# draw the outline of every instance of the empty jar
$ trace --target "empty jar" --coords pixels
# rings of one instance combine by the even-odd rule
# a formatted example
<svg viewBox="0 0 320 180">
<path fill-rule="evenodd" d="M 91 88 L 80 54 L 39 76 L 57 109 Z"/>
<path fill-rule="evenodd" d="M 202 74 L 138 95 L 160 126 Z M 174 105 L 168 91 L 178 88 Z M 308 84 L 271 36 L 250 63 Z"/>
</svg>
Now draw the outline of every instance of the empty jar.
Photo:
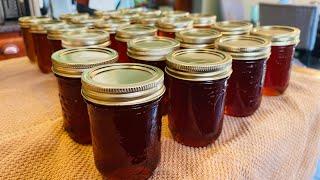
<svg viewBox="0 0 320 180">
<path fill-rule="evenodd" d="M 156 36 L 157 30 L 155 27 L 146 26 L 137 24 L 135 25 L 131 25 L 119 28 L 117 31 L 115 39 L 116 39 L 116 50 L 118 51 L 119 55 L 119 62 L 124 63 L 129 62 L 129 60 L 127 54 L 127 42 L 138 37 L 152 36 Z"/>
<path fill-rule="evenodd" d="M 200 29 L 189 29 L 181 31 L 176 33 L 176 38 L 181 44 L 181 48 L 197 49 L 206 48 L 214 48 L 215 44 L 215 42 L 218 38 L 222 36 L 222 34 L 218 31 L 211 29 L 207 29 L 204 28 Z"/>
<path fill-rule="evenodd" d="M 162 17 L 164 18 L 160 18 L 156 23 L 156 27 L 158 28 L 158 35 L 161 36 L 173 38 L 175 38 L 175 33 L 183 30 L 190 29 L 193 27 L 193 21 L 191 18 L 185 17 Z"/>
<path fill-rule="evenodd" d="M 222 130 L 225 95 L 227 86 L 227 81 L 232 71 L 231 68 L 232 59 L 230 55 L 221 51 L 208 49 L 185 49 L 175 51 L 167 56 L 167 66 L 165 70 L 167 75 L 168 85 L 169 110 L 168 111 L 169 127 L 174 139 L 178 142 L 185 145 L 195 147 L 204 147 L 214 142 L 219 136 Z"/>
<path fill-rule="evenodd" d="M 267 60 L 270 55 L 270 48 L 271 44 L 269 40 L 261 37 L 246 35 L 248 36 L 235 36 L 223 37 L 219 39 L 216 43 L 218 49 L 222 50 L 229 53 L 233 59 L 232 66 L 233 72 L 229 80 L 228 84 L 226 100 L 225 105 L 225 114 L 238 117 L 243 117 L 252 115 L 260 106 L 262 98 L 262 91 L 264 80 Z"/>
<path fill-rule="evenodd" d="M 120 64 L 105 65 L 84 73 L 82 77 L 82 95 L 86 99 L 91 126 L 92 141 L 95 164 L 98 170 L 109 179 L 146 179 L 151 176 L 160 161 L 161 151 L 161 121 L 160 102 L 165 90 L 163 83 L 164 74 L 159 68 L 141 64 L 120 63 Z"/>
<path fill-rule="evenodd" d="M 194 20 L 194 22 L 193 27 L 196 28 L 211 28 L 212 25 L 215 24 L 216 20 L 216 16 L 215 15 L 211 15 L 205 14 L 193 13 L 195 14 L 190 14 L 190 16 L 189 17 Z"/>
<path fill-rule="evenodd" d="M 223 36 L 231 36 L 244 35 L 248 35 L 252 29 L 253 25 L 249 22 L 243 21 L 223 21 L 221 22 L 217 22 L 211 27 L 214 29 L 221 32 Z"/>
<path fill-rule="evenodd" d="M 64 128 L 68 133 L 71 138 L 78 143 L 83 144 L 87 144 L 91 143 L 90 125 L 88 113 L 86 104 L 82 97 L 81 92 L 81 76 L 84 71 L 97 66 L 116 62 L 118 57 L 117 52 L 111 49 L 105 48 L 81 48 L 77 49 L 65 49 L 55 52 L 52 56 L 53 67 L 52 69 L 55 74 L 57 78 L 59 90 L 60 104 L 61 104 L 64 121 Z"/>
<path fill-rule="evenodd" d="M 267 69 L 263 91 L 264 95 L 271 96 L 275 96 L 283 94 L 287 88 L 289 84 L 292 60 L 294 55 L 296 45 L 299 43 L 300 30 L 296 28 L 292 27 L 284 26 L 263 26 L 253 29 L 252 34 L 253 34 L 270 39 L 272 43 L 271 55 L 267 63 Z"/>
</svg>

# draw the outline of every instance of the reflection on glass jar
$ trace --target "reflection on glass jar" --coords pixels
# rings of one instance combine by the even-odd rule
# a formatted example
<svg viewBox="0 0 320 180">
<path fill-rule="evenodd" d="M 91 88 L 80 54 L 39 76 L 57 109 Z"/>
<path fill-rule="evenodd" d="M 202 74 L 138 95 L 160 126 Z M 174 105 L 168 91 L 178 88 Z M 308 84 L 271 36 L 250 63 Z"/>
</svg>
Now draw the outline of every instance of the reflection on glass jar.
<svg viewBox="0 0 320 180">
<path fill-rule="evenodd" d="M 252 115 L 260 106 L 262 98 L 262 90 L 265 73 L 266 66 L 266 62 L 270 55 L 270 50 L 271 42 L 267 39 L 261 37 L 253 36 L 234 36 L 224 37 L 220 38 L 217 42 L 217 48 L 231 54 L 233 61 L 232 66 L 233 72 L 229 80 L 227 91 L 226 101 L 225 108 L 225 113 L 232 116 L 243 117 Z"/>
<path fill-rule="evenodd" d="M 185 17 L 162 17 L 164 18 L 160 18 L 156 23 L 156 27 L 158 28 L 158 35 L 161 36 L 173 38 L 175 38 L 175 33 L 186 29 L 191 29 L 193 26 L 193 21 L 191 18 Z"/>
<path fill-rule="evenodd" d="M 272 43 L 271 54 L 267 64 L 267 70 L 266 74 L 264 87 L 263 91 L 264 95 L 271 96 L 275 96 L 283 94 L 287 88 L 289 84 L 290 77 L 291 63 L 294 55 L 295 47 L 299 43 L 300 30 L 296 28 L 284 26 L 260 26 L 262 27 L 255 28 L 252 32 L 252 34 L 264 37 L 270 39 Z"/>
<path fill-rule="evenodd" d="M 164 76 L 162 71 L 156 67 L 140 64 L 122 63 L 102 66 L 84 73 L 82 77 L 82 93 L 87 103 L 91 127 L 93 150 L 96 167 L 100 172 L 109 179 L 146 179 L 151 176 L 160 161 L 161 151 L 161 146 L 160 142 L 161 136 L 161 121 L 160 102 L 165 90 L 163 83 Z"/>
<path fill-rule="evenodd" d="M 223 36 L 233 36 L 244 35 L 248 35 L 252 29 L 253 27 L 253 26 L 250 22 L 244 21 L 224 21 L 220 22 L 216 22 L 212 27 L 214 29 L 222 33 Z"/>
<path fill-rule="evenodd" d="M 201 14 L 197 13 L 193 13 L 192 15 L 191 13 L 189 17 L 194 20 L 193 28 L 194 27 L 195 28 L 211 28 L 212 25 L 215 24 L 216 20 L 216 16 L 215 15 Z"/>
<path fill-rule="evenodd" d="M 166 72 L 168 79 L 168 85 L 169 109 L 168 113 L 169 123 L 169 127 L 174 139 L 178 142 L 185 145 L 195 147 L 204 147 L 214 142 L 219 136 L 222 130 L 225 95 L 227 86 L 227 80 L 231 73 L 232 72 L 231 67 L 232 60 L 231 56 L 221 51 L 205 49 L 184 49 L 182 50 L 178 50 L 167 56 L 167 63 Z"/>
<path fill-rule="evenodd" d="M 86 103 L 85 103 L 81 94 L 81 75 L 84 71 L 97 66 L 116 62 L 118 57 L 117 52 L 111 49 L 105 48 L 82 48 L 78 49 L 64 49 L 56 52 L 52 55 L 53 67 L 53 71 L 57 78 L 58 83 L 59 91 L 60 102 L 64 119 L 64 128 L 68 133 L 71 138 L 78 143 L 83 144 L 87 144 L 91 143 L 90 126 Z"/>
</svg>

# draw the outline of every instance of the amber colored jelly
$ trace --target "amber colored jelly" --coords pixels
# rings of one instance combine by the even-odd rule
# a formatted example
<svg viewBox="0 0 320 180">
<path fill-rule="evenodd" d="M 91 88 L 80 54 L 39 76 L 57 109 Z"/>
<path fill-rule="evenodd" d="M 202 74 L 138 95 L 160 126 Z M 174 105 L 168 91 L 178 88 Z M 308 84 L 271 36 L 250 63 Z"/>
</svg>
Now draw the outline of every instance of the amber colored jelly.
<svg viewBox="0 0 320 180">
<path fill-rule="evenodd" d="M 64 128 L 72 139 L 77 142 L 81 144 L 91 144 L 90 124 L 86 104 L 81 94 L 81 78 L 69 78 L 56 75 L 58 82 L 60 102 L 62 107 L 62 111 L 64 119 Z"/>
<path fill-rule="evenodd" d="M 168 82 L 169 106 L 168 119 L 169 117 L 169 127 L 174 139 L 178 142 L 187 146 L 200 147 L 206 146 L 216 140 L 220 134 L 222 130 L 223 119 L 224 115 L 223 111 L 225 95 L 227 84 L 227 78 L 223 79 L 203 82 L 196 82 L 180 80 L 167 75 Z"/>
<path fill-rule="evenodd" d="M 21 27 L 21 30 L 23 38 L 26 51 L 27 56 L 31 62 L 35 62 L 37 61 L 36 59 L 36 55 L 35 48 L 33 40 L 32 35 L 30 32 L 30 28 L 25 28 Z"/>
<path fill-rule="evenodd" d="M 174 40 L 175 36 L 175 32 L 167 32 L 158 30 L 158 36 L 166 37 L 173 38 Z"/>
<path fill-rule="evenodd" d="M 266 59 L 259 60 L 252 60 L 254 61 L 246 60 L 233 60 L 232 66 L 233 72 L 228 82 L 227 94 L 226 98 L 225 107 L 225 114 L 233 116 L 242 117 L 252 115 L 259 107 L 261 103 L 262 97 L 262 90 L 265 71 L 266 65 Z"/>
<path fill-rule="evenodd" d="M 52 52 L 55 52 L 60 50 L 63 49 L 61 40 L 57 40 L 51 39 L 49 41 L 50 43 L 52 48 Z"/>
<path fill-rule="evenodd" d="M 116 49 L 119 55 L 119 58 L 118 62 L 121 63 L 128 63 L 129 61 L 129 59 L 127 55 L 127 42 L 117 41 L 116 42 Z"/>
<path fill-rule="evenodd" d="M 51 72 L 51 65 L 52 67 L 51 59 L 51 55 L 53 52 L 53 50 L 51 44 L 47 38 L 47 34 L 36 33 L 32 33 L 33 38 L 35 46 L 36 54 L 38 62 L 38 66 L 43 73 L 47 73 Z"/>
<path fill-rule="evenodd" d="M 128 106 L 102 106 L 88 102 L 88 110 L 90 118 L 92 133 L 93 148 L 95 163 L 98 170 L 109 179 L 132 179 L 136 180 L 141 179 L 146 179 L 151 176 L 160 160 L 161 146 L 160 142 L 161 126 L 161 115 L 159 105 L 160 98 L 158 100 L 144 104 Z"/>
<path fill-rule="evenodd" d="M 284 93 L 287 88 L 289 84 L 291 65 L 295 49 L 295 45 L 290 45 L 288 46 L 272 46 L 271 53 L 271 55 L 267 63 L 267 69 L 266 73 L 264 86 L 263 90 L 263 94 L 269 96 L 274 96 L 279 95 Z"/>
</svg>

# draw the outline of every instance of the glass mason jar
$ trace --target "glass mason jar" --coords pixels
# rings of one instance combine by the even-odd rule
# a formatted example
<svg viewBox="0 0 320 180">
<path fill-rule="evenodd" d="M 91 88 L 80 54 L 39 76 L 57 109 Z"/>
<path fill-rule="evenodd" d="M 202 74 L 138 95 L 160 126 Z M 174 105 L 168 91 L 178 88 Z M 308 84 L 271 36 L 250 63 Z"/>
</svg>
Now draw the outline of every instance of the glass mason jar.
<svg viewBox="0 0 320 180">
<path fill-rule="evenodd" d="M 31 62 L 35 62 L 37 61 L 35 47 L 32 36 L 32 33 L 30 32 L 31 24 L 37 22 L 44 21 L 48 21 L 52 19 L 48 17 L 41 17 L 29 16 L 25 16 L 18 19 L 21 30 L 22 36 L 23 36 L 24 44 L 26 51 L 27 56 Z"/>
<path fill-rule="evenodd" d="M 109 46 L 111 44 L 110 40 L 109 33 L 104 31 L 98 30 L 88 29 L 90 30 L 82 31 L 81 33 L 79 32 L 72 32 L 64 33 L 62 37 L 62 47 L 67 48 L 71 48 L 90 47 L 100 47 L 104 48 Z"/>
<path fill-rule="evenodd" d="M 267 69 L 263 91 L 264 95 L 271 96 L 275 96 L 283 94 L 287 88 L 289 84 L 291 68 L 291 64 L 294 54 L 296 45 L 299 43 L 300 30 L 296 28 L 292 27 L 284 26 L 263 26 L 253 29 L 252 34 L 270 39 L 272 43 L 271 55 L 267 63 Z"/>
<path fill-rule="evenodd" d="M 167 75 L 168 85 L 169 110 L 168 111 L 169 127 L 174 139 L 178 142 L 185 145 L 195 147 L 204 147 L 214 142 L 219 136 L 222 130 L 223 119 L 224 115 L 224 108 L 225 94 L 227 86 L 227 81 L 232 71 L 231 67 L 232 59 L 230 55 L 221 51 L 208 49 L 184 49 L 175 51 L 167 56 L 167 66 L 165 70 Z"/>
<path fill-rule="evenodd" d="M 221 32 L 223 36 L 232 36 L 245 35 L 249 35 L 250 31 L 252 30 L 253 26 L 250 22 L 244 21 L 224 21 L 220 22 L 216 22 L 212 27 L 214 29 Z"/>
<path fill-rule="evenodd" d="M 44 73 L 50 73 L 52 64 L 51 61 L 51 56 L 53 52 L 53 48 L 52 48 L 51 44 L 47 38 L 47 29 L 50 28 L 64 24 L 64 22 L 63 21 L 55 20 L 51 20 L 49 21 L 43 21 L 35 23 L 34 22 L 31 26 L 30 31 L 32 34 L 33 41 L 35 46 L 35 50 L 37 59 L 37 63 L 40 70 Z"/>
<path fill-rule="evenodd" d="M 75 17 L 80 18 L 88 18 L 89 16 L 89 14 L 87 13 L 66 13 L 68 14 L 63 14 L 58 18 L 61 20 L 65 21 L 67 23 L 72 23 L 71 20 L 71 19 Z"/>
<path fill-rule="evenodd" d="M 88 113 L 86 104 L 81 94 L 81 76 L 84 71 L 97 66 L 116 62 L 118 57 L 117 52 L 111 49 L 107 48 L 79 48 L 75 49 L 64 49 L 56 52 L 52 55 L 52 59 L 53 65 L 52 69 L 56 76 L 58 82 L 60 102 L 64 119 L 64 128 L 68 133 L 71 138 L 76 142 L 82 144 L 90 144 L 91 142 L 90 125 Z"/>
<path fill-rule="evenodd" d="M 87 27 L 83 25 L 65 24 L 64 25 L 56 26 L 47 29 L 47 37 L 53 49 L 53 52 L 63 49 L 61 39 L 62 41 L 62 36 L 64 33 L 73 32 L 81 33 L 82 32 L 88 30 L 88 27 Z"/>
<path fill-rule="evenodd" d="M 151 176 L 160 161 L 161 151 L 161 121 L 160 102 L 165 90 L 163 83 L 164 76 L 162 71 L 156 67 L 140 64 L 121 63 L 119 64 L 105 65 L 83 73 L 82 80 L 82 95 L 86 99 L 91 127 L 92 141 L 95 163 L 98 170 L 109 179 L 146 179 Z"/>
<path fill-rule="evenodd" d="M 163 16 L 170 17 L 185 17 L 189 16 L 189 12 L 176 10 L 174 11 L 170 11 L 170 10 L 168 11 L 163 11 L 162 14 Z"/>
<path fill-rule="evenodd" d="M 103 18 L 102 17 L 94 16 L 90 16 L 85 18 L 79 17 L 74 17 L 71 19 L 71 23 L 74 24 L 86 26 L 90 29 L 93 29 L 94 28 L 94 24 L 103 20 Z"/>
<path fill-rule="evenodd" d="M 95 29 L 102 30 L 103 30 L 109 33 L 110 35 L 110 39 L 111 43 L 110 48 L 117 50 L 116 47 L 117 49 L 116 43 L 115 36 L 117 29 L 125 26 L 130 25 L 130 22 L 122 20 L 112 19 L 108 19 L 110 20 L 106 20 L 98 22 L 94 24 Z"/>
<path fill-rule="evenodd" d="M 134 25 L 131 25 L 119 28 L 117 31 L 115 39 L 116 39 L 116 50 L 118 51 L 119 55 L 119 61 L 120 63 L 124 63 L 129 62 L 129 60 L 127 54 L 127 42 L 135 38 L 140 37 L 152 36 L 156 36 L 157 30 L 155 27 L 146 26 L 138 24 Z"/>
<path fill-rule="evenodd" d="M 135 12 L 126 12 L 124 11 L 122 12 L 111 14 L 111 18 L 114 19 L 122 20 L 123 21 L 127 21 L 131 23 L 131 24 L 135 24 L 138 17 L 139 17 L 139 13 Z"/>
<path fill-rule="evenodd" d="M 193 27 L 196 28 L 211 28 L 216 22 L 216 17 L 215 15 L 201 14 L 197 13 L 193 13 L 192 15 L 191 13 L 189 17 L 194 20 L 194 22 Z"/>
<path fill-rule="evenodd" d="M 189 29 L 181 31 L 176 33 L 176 38 L 181 44 L 181 48 L 190 49 L 201 49 L 205 48 L 210 49 L 212 48 L 213 49 L 215 45 L 215 41 L 220 37 L 223 35 L 218 31 L 211 29 L 207 29 L 203 28 L 199 29 L 193 28 L 195 29 Z"/>
<path fill-rule="evenodd" d="M 166 63 L 166 57 L 164 57 L 175 50 L 179 49 L 179 47 L 180 43 L 177 41 L 173 39 L 165 37 L 140 37 L 142 38 L 137 38 L 132 40 L 128 42 L 128 50 L 127 54 L 129 58 L 129 61 L 133 63 L 139 63 L 146 64 L 158 67 L 159 68 L 164 72 L 165 71 Z M 167 114 L 168 104 L 167 92 L 166 92 L 162 100 L 161 109 L 163 115 Z M 167 80 L 165 77 L 164 83 L 167 88 Z"/>
<path fill-rule="evenodd" d="M 248 36 L 228 36 L 220 38 L 216 43 L 217 49 L 227 52 L 232 56 L 233 60 L 232 66 L 233 72 L 229 80 L 228 84 L 226 100 L 225 105 L 225 114 L 238 117 L 243 117 L 252 115 L 260 106 L 262 98 L 262 89 L 263 87 L 267 60 L 270 56 L 271 42 L 267 39 L 260 37 L 246 35 Z"/>
<path fill-rule="evenodd" d="M 162 17 L 164 18 L 160 18 L 156 23 L 156 27 L 158 28 L 158 36 L 162 36 L 166 37 L 175 38 L 175 33 L 183 30 L 190 29 L 193 27 L 193 21 L 191 18 L 185 17 Z"/>
</svg>

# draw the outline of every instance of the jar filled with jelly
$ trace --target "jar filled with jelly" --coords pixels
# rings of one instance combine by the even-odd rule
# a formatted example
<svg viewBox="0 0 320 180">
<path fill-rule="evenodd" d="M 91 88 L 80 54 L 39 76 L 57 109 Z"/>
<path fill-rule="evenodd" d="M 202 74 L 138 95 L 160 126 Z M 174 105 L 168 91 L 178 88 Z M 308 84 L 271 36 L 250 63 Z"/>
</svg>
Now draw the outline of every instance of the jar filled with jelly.
<svg viewBox="0 0 320 180">
<path fill-rule="evenodd" d="M 99 30 L 103 30 L 109 33 L 110 37 L 111 44 L 110 47 L 111 48 L 116 50 L 116 43 L 115 36 L 117 29 L 125 26 L 130 25 L 130 22 L 122 20 L 113 19 L 109 19 L 109 20 L 100 21 L 96 23 L 95 23 L 94 27 Z"/>
<path fill-rule="evenodd" d="M 292 27 L 284 26 L 261 26 L 253 29 L 252 34 L 270 39 L 272 43 L 271 55 L 267 63 L 267 68 L 264 86 L 263 91 L 264 95 L 271 96 L 275 96 L 283 94 L 287 88 L 289 84 L 291 67 L 291 63 L 294 55 L 296 45 L 299 43 L 300 30 L 296 28 Z"/>
<path fill-rule="evenodd" d="M 220 22 L 216 22 L 212 27 L 214 29 L 221 32 L 223 36 L 231 36 L 244 35 L 248 35 L 252 29 L 253 27 L 253 26 L 250 22 L 244 21 L 224 21 Z"/>
<path fill-rule="evenodd" d="M 222 50 L 229 53 L 233 59 L 232 67 L 233 71 L 228 83 L 227 94 L 225 104 L 225 113 L 230 116 L 243 117 L 252 115 L 260 106 L 262 98 L 262 90 L 264 82 L 265 73 L 267 60 L 270 55 L 270 50 L 271 42 L 267 39 L 260 37 L 247 35 L 245 36 L 233 36 L 223 37 L 219 39 L 216 43 L 218 49 Z"/>
<path fill-rule="evenodd" d="M 49 40 L 53 49 L 53 52 L 63 49 L 61 39 L 62 41 L 62 38 L 63 34 L 67 33 L 72 32 L 80 33 L 87 30 L 88 28 L 88 27 L 83 25 L 67 24 L 63 24 L 65 25 L 55 26 L 47 29 L 48 34 L 47 37 Z"/>
<path fill-rule="evenodd" d="M 35 62 L 37 61 L 36 56 L 35 46 L 33 41 L 32 34 L 30 31 L 31 25 L 33 23 L 39 22 L 42 21 L 48 21 L 52 19 L 48 17 L 41 17 L 29 16 L 25 16 L 18 19 L 21 31 L 23 38 L 27 56 L 31 62 Z"/>
<path fill-rule="evenodd" d="M 216 22 L 216 17 L 215 15 L 211 15 L 205 14 L 193 13 L 195 14 L 190 14 L 190 16 L 189 17 L 194 20 L 194 22 L 193 27 L 196 28 L 211 28 Z"/>
<path fill-rule="evenodd" d="M 75 49 L 64 49 L 56 52 L 52 55 L 52 59 L 53 65 L 52 69 L 55 74 L 57 78 L 59 90 L 60 104 L 61 104 L 64 121 L 64 128 L 72 139 L 76 142 L 82 144 L 87 144 L 91 143 L 90 126 L 89 118 L 86 104 L 81 94 L 81 76 L 84 71 L 97 66 L 106 64 L 115 63 L 118 57 L 117 52 L 111 49 L 107 48 L 79 48 Z"/>
<path fill-rule="evenodd" d="M 215 47 L 215 42 L 218 38 L 222 36 L 222 34 L 218 31 L 212 29 L 204 28 L 199 29 L 193 28 L 195 29 L 189 29 L 181 31 L 176 33 L 176 38 L 181 44 L 181 48 L 190 49 L 198 49 L 205 48 L 210 49 Z"/>
<path fill-rule="evenodd" d="M 170 17 L 185 17 L 189 16 L 189 12 L 177 10 L 173 11 L 163 11 L 162 14 L 163 16 Z"/>
<path fill-rule="evenodd" d="M 183 30 L 190 29 L 193 27 L 193 21 L 191 18 L 185 17 L 162 17 L 164 18 L 160 18 L 156 23 L 156 27 L 158 28 L 158 35 L 161 36 L 173 38 L 175 38 L 175 33 Z"/>
<path fill-rule="evenodd" d="M 51 72 L 51 67 L 52 65 L 51 60 L 51 56 L 53 52 L 53 49 L 47 37 L 47 29 L 62 25 L 64 23 L 63 21 L 55 20 L 51 20 L 49 21 L 43 21 L 32 24 L 31 27 L 30 31 L 32 34 L 33 41 L 35 46 L 35 50 L 37 59 L 37 63 L 39 68 L 43 73 L 47 73 Z"/>
<path fill-rule="evenodd" d="M 94 28 L 94 24 L 103 20 L 103 18 L 102 17 L 94 16 L 88 16 L 90 17 L 83 18 L 79 17 L 75 17 L 71 19 L 71 23 L 73 24 L 82 25 L 86 26 L 91 29 Z"/>
<path fill-rule="evenodd" d="M 146 179 L 151 176 L 160 161 L 161 151 L 161 118 L 160 101 L 165 91 L 165 87 L 163 83 L 164 76 L 162 71 L 158 68 L 149 65 L 129 63 L 121 63 L 119 64 L 105 65 L 83 73 L 82 80 L 82 95 L 86 99 L 91 127 L 92 141 L 95 164 L 98 170 L 108 179 Z"/>
<path fill-rule="evenodd" d="M 100 47 L 104 48 L 109 46 L 111 44 L 110 40 L 109 33 L 101 30 L 96 30 L 90 29 L 85 31 L 79 32 L 72 32 L 64 33 L 62 37 L 62 47 L 66 48 L 70 48 L 89 47 Z"/>
<path fill-rule="evenodd" d="M 169 103 L 168 117 L 169 121 L 169 127 L 174 139 L 178 142 L 185 145 L 195 147 L 204 147 L 214 142 L 219 136 L 222 130 L 225 95 L 227 86 L 227 81 L 232 71 L 231 67 L 232 59 L 230 55 L 221 51 L 210 49 L 184 49 L 175 51 L 167 56 L 167 66 L 165 70 L 167 75 L 168 86 L 167 87 Z"/>
<path fill-rule="evenodd" d="M 137 21 L 138 16 L 139 18 L 139 13 L 135 12 L 121 12 L 123 13 L 119 12 L 121 13 L 116 13 L 111 15 L 111 18 L 120 20 L 125 21 L 127 21 L 131 23 L 131 24 L 135 24 Z"/>
<path fill-rule="evenodd" d="M 89 16 L 89 14 L 87 13 L 66 13 L 68 14 L 63 14 L 58 18 L 61 20 L 65 21 L 67 23 L 72 23 L 71 21 L 74 17 L 81 18 L 81 19 L 88 18 Z"/>
<path fill-rule="evenodd" d="M 116 39 L 116 50 L 118 51 L 119 55 L 119 62 L 124 63 L 129 62 L 129 60 L 127 54 L 127 42 L 138 37 L 152 36 L 156 36 L 157 30 L 155 27 L 146 26 L 138 24 L 134 25 L 131 25 L 119 28 L 117 31 L 115 39 Z"/>
</svg>

